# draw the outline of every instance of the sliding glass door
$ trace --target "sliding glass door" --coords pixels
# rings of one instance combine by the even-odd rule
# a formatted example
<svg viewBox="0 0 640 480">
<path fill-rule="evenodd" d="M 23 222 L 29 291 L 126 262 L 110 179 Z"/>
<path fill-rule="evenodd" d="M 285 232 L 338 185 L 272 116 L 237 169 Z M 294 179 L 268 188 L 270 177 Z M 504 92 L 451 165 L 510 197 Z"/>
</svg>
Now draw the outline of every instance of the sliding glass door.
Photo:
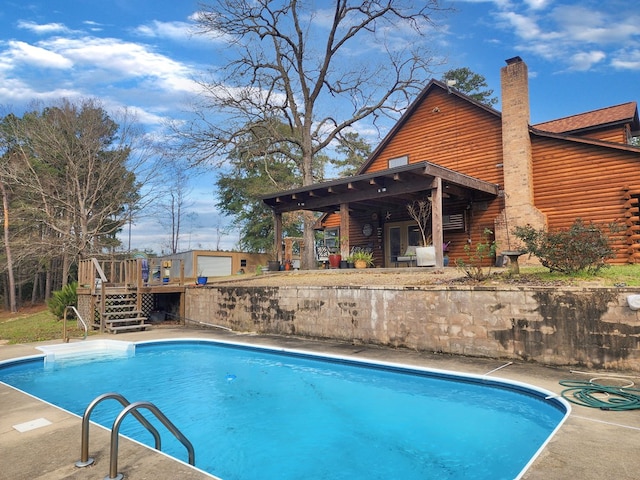
<svg viewBox="0 0 640 480">
<path fill-rule="evenodd" d="M 387 224 L 385 230 L 385 266 L 390 267 L 395 266 L 396 257 L 401 256 L 406 252 L 408 246 L 419 246 L 421 242 L 421 236 L 417 224 L 413 221 L 391 223 Z"/>
</svg>

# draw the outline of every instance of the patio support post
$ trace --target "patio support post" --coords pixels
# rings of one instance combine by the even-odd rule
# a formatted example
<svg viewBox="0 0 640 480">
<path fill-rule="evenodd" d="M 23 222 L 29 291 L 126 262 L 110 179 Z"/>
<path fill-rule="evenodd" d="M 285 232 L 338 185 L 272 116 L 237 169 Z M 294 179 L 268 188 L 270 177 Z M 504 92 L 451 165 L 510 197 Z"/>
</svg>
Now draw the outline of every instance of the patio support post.
<svg viewBox="0 0 640 480">
<path fill-rule="evenodd" d="M 283 232 L 282 223 L 282 214 L 274 211 L 274 248 L 276 256 L 276 260 L 282 264 L 283 259 L 282 256 L 282 230 Z"/>
<path fill-rule="evenodd" d="M 346 259 L 349 255 L 350 250 L 349 239 L 348 239 L 350 223 L 349 214 L 349 203 L 341 203 L 340 206 L 340 248 L 342 259 Z"/>
<path fill-rule="evenodd" d="M 443 226 L 442 202 L 443 198 L 442 189 L 442 177 L 435 177 L 432 183 L 432 189 L 431 193 L 432 201 L 432 240 L 435 247 L 435 253 L 436 267 L 440 268 L 444 266 L 443 259 L 443 252 L 442 248 L 444 239 L 443 238 Z"/>
</svg>

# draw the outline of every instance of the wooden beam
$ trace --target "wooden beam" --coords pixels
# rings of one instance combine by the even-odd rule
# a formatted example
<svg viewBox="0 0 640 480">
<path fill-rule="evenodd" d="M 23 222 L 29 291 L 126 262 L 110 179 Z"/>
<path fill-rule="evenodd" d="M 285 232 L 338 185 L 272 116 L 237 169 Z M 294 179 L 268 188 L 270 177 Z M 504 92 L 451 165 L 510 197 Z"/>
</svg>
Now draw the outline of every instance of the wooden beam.
<svg viewBox="0 0 640 480">
<path fill-rule="evenodd" d="M 443 267 L 443 252 L 442 248 L 443 244 L 443 230 L 442 226 L 443 222 L 442 214 L 443 210 L 442 203 L 443 199 L 442 192 L 442 179 L 439 177 L 435 177 L 432 186 L 431 196 L 432 200 L 432 240 L 435 248 L 436 266 L 439 268 Z"/>
<path fill-rule="evenodd" d="M 498 196 L 498 186 L 478 179 L 432 164 L 425 164 L 422 174 L 426 176 L 439 177 L 445 177 L 448 182 L 454 183 L 465 188 L 469 188 Z"/>
<path fill-rule="evenodd" d="M 305 210 L 326 212 L 336 208 L 343 203 L 353 203 L 365 201 L 378 201 L 392 197 L 401 198 L 408 194 L 428 190 L 433 178 L 440 177 L 443 185 L 447 186 L 446 193 L 465 198 L 485 194 L 498 195 L 498 186 L 427 162 L 408 165 L 387 170 L 359 175 L 346 179 L 336 180 L 277 194 L 272 197 L 266 197 L 262 200 L 279 213 L 291 211 Z"/>
<path fill-rule="evenodd" d="M 349 236 L 350 221 L 349 208 L 349 204 L 344 203 L 340 205 L 340 237 L 339 239 L 342 258 L 345 259 L 349 256 L 349 249 L 350 249 L 348 236 Z"/>
<path fill-rule="evenodd" d="M 274 249 L 276 253 L 276 260 L 282 262 L 282 247 L 281 249 L 283 228 L 282 221 L 282 214 L 274 212 Z"/>
<path fill-rule="evenodd" d="M 292 202 L 288 204 L 274 205 L 271 207 L 280 212 L 293 211 L 305 209 L 305 210 L 328 211 L 332 206 L 336 207 L 342 203 L 353 203 L 368 200 L 379 200 L 395 196 L 401 196 L 430 189 L 431 182 L 423 177 L 416 177 L 408 181 L 391 183 L 387 186 L 373 185 L 366 185 L 361 184 L 361 188 L 357 188 L 350 190 L 321 197 L 306 198 L 304 202 Z M 303 205 L 298 205 L 298 203 L 303 203 Z"/>
</svg>

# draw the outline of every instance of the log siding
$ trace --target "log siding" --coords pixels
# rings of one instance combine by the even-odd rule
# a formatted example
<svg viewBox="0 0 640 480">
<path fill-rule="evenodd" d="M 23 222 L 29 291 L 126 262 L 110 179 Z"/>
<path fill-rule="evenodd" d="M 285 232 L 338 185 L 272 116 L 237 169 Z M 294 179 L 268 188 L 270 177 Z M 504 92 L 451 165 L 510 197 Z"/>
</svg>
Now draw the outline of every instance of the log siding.
<svg viewBox="0 0 640 480">
<path fill-rule="evenodd" d="M 567 229 L 578 218 L 606 227 L 613 222 L 627 232 L 611 236 L 616 253 L 613 263 L 640 261 L 640 248 L 636 247 L 640 221 L 637 204 L 632 207 L 624 206 L 632 195 L 640 196 L 640 190 L 628 187 L 640 177 L 640 148 L 630 147 L 627 142 L 632 124 L 619 122 L 614 125 L 603 125 L 577 132 L 575 137 L 565 133 L 545 134 L 542 130 L 530 129 L 533 163 L 533 204 L 545 217 L 549 229 Z M 458 93 L 451 93 L 439 82 L 432 81 L 376 150 L 359 173 L 379 172 L 389 168 L 389 160 L 406 156 L 409 164 L 426 161 L 484 181 L 504 187 L 502 128 L 501 114 L 481 105 Z M 466 231 L 445 232 L 445 241 L 451 240 L 451 257 L 464 258 L 464 246 L 481 241 L 484 230 L 501 227 L 510 233 L 513 226 L 505 225 L 504 198 L 500 197 L 465 206 L 449 203 L 449 208 L 460 209 L 452 213 L 465 212 Z M 350 236 L 359 242 L 358 231 L 367 219 L 353 217 Z M 330 214 L 325 220 L 325 225 L 335 225 L 338 217 Z M 499 249 L 510 249 L 517 245 L 499 245 Z M 637 113 L 631 119 L 637 119 Z"/>
</svg>

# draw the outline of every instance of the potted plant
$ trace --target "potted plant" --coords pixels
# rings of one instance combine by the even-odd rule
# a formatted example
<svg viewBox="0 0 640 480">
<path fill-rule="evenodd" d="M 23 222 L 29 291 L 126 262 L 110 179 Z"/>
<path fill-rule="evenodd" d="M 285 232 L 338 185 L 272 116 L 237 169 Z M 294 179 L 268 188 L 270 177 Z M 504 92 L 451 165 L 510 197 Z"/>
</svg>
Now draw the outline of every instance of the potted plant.
<svg viewBox="0 0 640 480">
<path fill-rule="evenodd" d="M 347 268 L 355 268 L 354 262 L 353 255 L 351 255 L 346 259 L 347 263 Z"/>
<path fill-rule="evenodd" d="M 348 242 L 349 240 L 347 236 L 342 236 L 338 238 L 340 249 L 338 251 L 336 246 L 330 251 L 329 256 L 329 262 L 330 268 L 334 269 L 341 268 L 342 255 L 341 252 L 344 249 L 348 248 Z"/>
<path fill-rule="evenodd" d="M 328 257 L 330 268 L 335 269 L 339 268 L 340 264 L 342 258 L 340 253 L 333 252 L 331 253 L 330 253 Z"/>
<path fill-rule="evenodd" d="M 352 254 L 353 259 L 355 268 L 366 268 L 369 266 L 373 266 L 373 253 L 364 251 L 357 251 Z"/>
<path fill-rule="evenodd" d="M 417 222 L 421 235 L 422 244 L 416 248 L 416 266 L 435 266 L 435 248 L 432 244 L 431 234 L 429 236 L 429 224 L 431 217 L 431 212 L 432 208 L 431 199 L 419 200 L 407 204 L 407 210 L 410 217 Z"/>
</svg>

